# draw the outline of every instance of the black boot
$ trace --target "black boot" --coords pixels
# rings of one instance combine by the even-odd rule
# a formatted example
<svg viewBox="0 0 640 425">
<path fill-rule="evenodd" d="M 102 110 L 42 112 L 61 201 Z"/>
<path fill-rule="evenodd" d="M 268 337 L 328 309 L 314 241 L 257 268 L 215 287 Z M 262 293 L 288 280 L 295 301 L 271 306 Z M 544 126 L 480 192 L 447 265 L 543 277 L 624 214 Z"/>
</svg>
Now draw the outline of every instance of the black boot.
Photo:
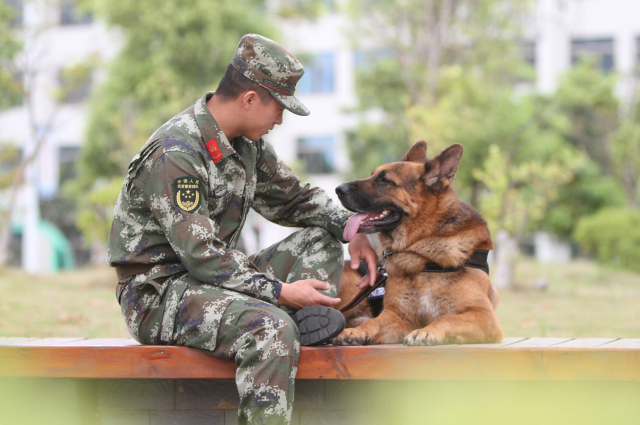
<svg viewBox="0 0 640 425">
<path fill-rule="evenodd" d="M 312 306 L 308 306 L 294 313 L 289 313 L 296 324 L 300 333 L 300 341 L 302 346 L 314 346 L 329 342 L 343 330 L 346 323 L 343 314 L 337 310 L 329 307 L 316 305 Z"/>
</svg>

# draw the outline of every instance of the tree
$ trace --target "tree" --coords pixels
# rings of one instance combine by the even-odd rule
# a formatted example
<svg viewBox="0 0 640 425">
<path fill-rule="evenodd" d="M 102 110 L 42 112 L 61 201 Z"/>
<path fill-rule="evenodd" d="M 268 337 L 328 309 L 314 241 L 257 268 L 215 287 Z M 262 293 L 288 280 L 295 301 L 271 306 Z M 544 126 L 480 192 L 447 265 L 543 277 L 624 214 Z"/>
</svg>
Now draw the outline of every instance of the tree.
<svg viewBox="0 0 640 425">
<path fill-rule="evenodd" d="M 504 288 L 512 285 L 519 248 L 519 242 L 530 224 L 542 220 L 545 216 L 549 203 L 558 198 L 558 189 L 571 179 L 579 164 L 587 158 L 583 155 L 576 155 L 575 150 L 568 147 L 562 147 L 553 155 L 548 158 L 534 158 L 516 163 L 496 145 L 489 147 L 489 155 L 482 167 L 474 170 L 474 175 L 485 184 L 486 190 L 480 198 L 480 208 L 491 229 L 496 229 L 496 266 L 493 282 L 498 288 Z"/>
<path fill-rule="evenodd" d="M 630 112 L 621 117 L 622 106 L 615 94 L 617 79 L 615 75 L 604 74 L 595 66 L 593 61 L 588 59 L 566 73 L 561 79 L 559 87 L 549 100 L 557 116 L 564 116 L 567 124 L 563 131 L 563 138 L 578 150 L 588 155 L 587 160 L 582 162 L 571 180 L 559 190 L 559 197 L 550 204 L 548 212 L 540 227 L 566 239 L 571 239 L 581 218 L 597 213 L 600 209 L 624 206 L 631 197 L 633 191 L 634 159 L 633 143 L 637 143 L 640 139 L 634 139 L 634 107 L 625 108 Z"/>
<path fill-rule="evenodd" d="M 98 229 L 108 229 L 112 220 L 112 211 L 129 161 L 157 127 L 177 113 L 192 104 L 208 90 L 213 90 L 226 69 L 241 37 L 252 32 L 272 37 L 275 31 L 264 17 L 266 10 L 263 0 L 195 0 L 186 4 L 177 0 L 158 2 L 151 0 L 130 1 L 126 0 L 96 0 L 91 6 L 95 14 L 121 30 L 124 43 L 119 54 L 108 67 L 106 79 L 93 93 L 90 102 L 89 122 L 79 162 L 79 174 L 77 179 L 65 187 L 66 192 L 77 197 L 78 224 L 88 242 L 105 244 L 109 231 L 94 231 Z M 96 190 L 95 196 L 87 197 L 82 195 Z"/>
<path fill-rule="evenodd" d="M 625 192 L 630 206 L 636 209 L 640 209 L 640 93 L 637 93 L 632 103 L 629 107 L 627 113 L 623 115 L 620 126 L 617 130 L 611 137 L 611 159 L 613 167 L 613 175 L 617 178 Z"/>
<path fill-rule="evenodd" d="M 527 0 L 506 1 L 500 0 L 411 0 L 399 2 L 388 2 L 376 0 L 350 0 L 348 10 L 354 23 L 353 38 L 361 57 L 356 83 L 360 111 L 377 110 L 382 119 L 382 123 L 370 123 L 363 112 L 364 122 L 349 137 L 352 162 L 359 165 L 358 172 L 370 171 L 379 165 L 381 140 L 385 143 L 384 159 L 398 159 L 414 140 L 426 139 L 430 146 L 444 147 L 443 141 L 465 143 L 465 158 L 483 159 L 486 139 L 482 149 L 476 149 L 474 141 L 478 140 L 468 126 L 452 126 L 453 115 L 460 114 L 468 117 L 479 112 L 494 99 L 493 94 L 511 91 L 514 82 L 530 77 L 532 73 L 520 58 L 520 30 L 533 2 Z M 467 180 L 473 176 L 469 173 L 460 177 L 458 181 L 471 190 L 474 198 L 477 188 Z"/>
<path fill-rule="evenodd" d="M 617 79 L 615 74 L 604 74 L 595 66 L 594 62 L 587 58 L 562 77 L 554 98 L 560 112 L 568 117 L 571 127 L 566 136 L 567 140 L 575 146 L 582 149 L 595 161 L 600 165 L 602 171 L 607 174 L 613 174 L 613 166 L 611 156 L 611 137 L 619 125 L 619 113 L 620 103 L 615 94 Z"/>
<path fill-rule="evenodd" d="M 23 91 L 20 75 L 20 70 L 16 63 L 17 56 L 22 50 L 22 43 L 18 29 L 14 23 L 17 15 L 15 8 L 8 6 L 4 1 L 0 5 L 0 110 L 21 104 Z"/>
<path fill-rule="evenodd" d="M 61 101 L 76 87 L 78 70 L 84 69 L 84 64 L 75 64 L 62 71 L 70 74 L 52 95 L 50 108 L 36 108 L 35 94 L 39 81 L 46 72 L 46 50 L 43 46 L 48 31 L 53 24 L 45 18 L 22 26 L 15 20 L 18 15 L 17 9 L 7 6 L 4 2 L 0 4 L 0 80 L 0 110 L 21 105 L 26 115 L 28 139 L 22 146 L 23 150 L 21 158 L 16 160 L 18 150 L 16 146 L 2 146 L 0 156 L 13 159 L 11 168 L 6 176 L 0 176 L 0 190 L 5 189 L 8 193 L 7 207 L 0 211 L 0 266 L 5 265 L 8 259 L 8 251 L 12 210 L 17 203 L 19 193 L 26 183 L 33 187 L 33 173 L 28 172 L 38 158 L 41 149 L 48 139 L 55 124 Z M 24 234 L 36 226 L 39 216 L 37 196 L 34 188 L 25 197 L 33 201 L 28 209 Z"/>
<path fill-rule="evenodd" d="M 16 16 L 16 10 L 3 2 L 0 5 L 0 110 L 18 105 L 22 99 L 22 86 L 19 76 L 19 70 L 16 64 L 17 56 L 22 49 L 22 43 L 13 23 Z M 19 151 L 17 147 L 4 143 L 0 148 L 0 164 L 4 165 L 0 171 L 0 192 L 15 186 L 18 179 L 18 173 L 20 166 Z M 17 192 L 15 188 L 10 191 L 9 199 L 6 206 L 0 204 L 0 266 L 5 265 L 8 259 L 8 248 L 10 233 L 10 222 L 11 208 Z"/>
</svg>

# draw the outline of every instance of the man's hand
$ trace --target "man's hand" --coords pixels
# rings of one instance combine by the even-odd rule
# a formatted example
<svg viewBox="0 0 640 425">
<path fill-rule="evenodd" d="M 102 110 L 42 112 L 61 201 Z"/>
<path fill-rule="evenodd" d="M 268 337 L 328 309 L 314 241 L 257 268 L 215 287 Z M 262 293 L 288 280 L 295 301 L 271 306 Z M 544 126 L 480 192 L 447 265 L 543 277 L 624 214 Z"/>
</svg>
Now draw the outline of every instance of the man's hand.
<svg viewBox="0 0 640 425">
<path fill-rule="evenodd" d="M 320 305 L 334 307 L 342 301 L 338 298 L 332 298 L 317 291 L 330 289 L 330 285 L 324 282 L 311 279 L 296 281 L 290 284 L 284 282 L 278 300 L 278 304 L 282 305 L 293 311 L 296 311 L 307 306 L 314 305 Z"/>
<path fill-rule="evenodd" d="M 351 259 L 351 269 L 358 269 L 360 260 L 364 260 L 367 264 L 368 270 L 367 274 L 362 279 L 355 284 L 360 289 L 364 289 L 367 285 L 374 286 L 377 275 L 377 264 L 378 258 L 374 248 L 368 235 L 364 234 L 356 234 L 349 243 L 349 248 L 348 248 Z"/>
</svg>

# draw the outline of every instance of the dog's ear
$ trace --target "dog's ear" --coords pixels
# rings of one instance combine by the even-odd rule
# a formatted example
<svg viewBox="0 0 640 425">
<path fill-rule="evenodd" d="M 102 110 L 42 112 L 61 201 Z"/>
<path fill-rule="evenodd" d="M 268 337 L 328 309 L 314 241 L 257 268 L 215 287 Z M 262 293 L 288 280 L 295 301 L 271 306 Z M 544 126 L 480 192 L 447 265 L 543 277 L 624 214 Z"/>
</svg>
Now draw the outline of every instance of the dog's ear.
<svg viewBox="0 0 640 425">
<path fill-rule="evenodd" d="M 425 162 L 425 168 L 424 181 L 434 192 L 438 193 L 443 191 L 450 186 L 456 173 L 464 150 L 462 144 L 455 144 L 447 148 L 434 158 L 429 161 Z"/>
<path fill-rule="evenodd" d="M 403 161 L 416 162 L 424 163 L 427 159 L 427 142 L 423 140 L 417 142 L 412 146 L 403 159 Z"/>
</svg>

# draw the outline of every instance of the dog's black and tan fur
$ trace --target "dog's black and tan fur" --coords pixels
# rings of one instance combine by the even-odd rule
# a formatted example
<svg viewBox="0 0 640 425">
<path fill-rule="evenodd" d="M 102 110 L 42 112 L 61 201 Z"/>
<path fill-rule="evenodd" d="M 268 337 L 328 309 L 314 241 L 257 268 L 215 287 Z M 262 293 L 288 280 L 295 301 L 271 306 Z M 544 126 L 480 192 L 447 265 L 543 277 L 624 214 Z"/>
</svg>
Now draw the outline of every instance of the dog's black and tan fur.
<svg viewBox="0 0 640 425">
<path fill-rule="evenodd" d="M 386 286 L 383 309 L 379 317 L 371 318 L 366 302 L 346 314 L 348 328 L 334 339 L 334 345 L 351 345 L 404 343 L 410 345 L 432 345 L 454 343 L 485 343 L 502 341 L 503 332 L 495 311 L 498 295 L 487 274 L 480 269 L 464 267 L 459 271 L 443 273 L 424 273 L 425 264 L 432 262 L 446 268 L 454 268 L 464 264 L 475 250 L 492 250 L 493 245 L 486 222 L 471 206 L 459 200 L 451 185 L 463 153 L 462 145 L 452 145 L 434 158 L 427 159 L 427 143 L 421 140 L 410 149 L 403 161 L 384 165 L 375 170 L 368 179 L 355 181 L 339 186 L 337 191 L 342 204 L 350 210 L 361 213 L 372 213 L 372 219 L 363 221 L 358 231 L 364 233 L 379 232 L 380 248 L 396 252 L 387 258 L 385 264 L 389 277 Z M 343 303 L 353 298 L 357 289 L 354 284 L 360 277 L 345 264 L 340 294 Z"/>
</svg>

